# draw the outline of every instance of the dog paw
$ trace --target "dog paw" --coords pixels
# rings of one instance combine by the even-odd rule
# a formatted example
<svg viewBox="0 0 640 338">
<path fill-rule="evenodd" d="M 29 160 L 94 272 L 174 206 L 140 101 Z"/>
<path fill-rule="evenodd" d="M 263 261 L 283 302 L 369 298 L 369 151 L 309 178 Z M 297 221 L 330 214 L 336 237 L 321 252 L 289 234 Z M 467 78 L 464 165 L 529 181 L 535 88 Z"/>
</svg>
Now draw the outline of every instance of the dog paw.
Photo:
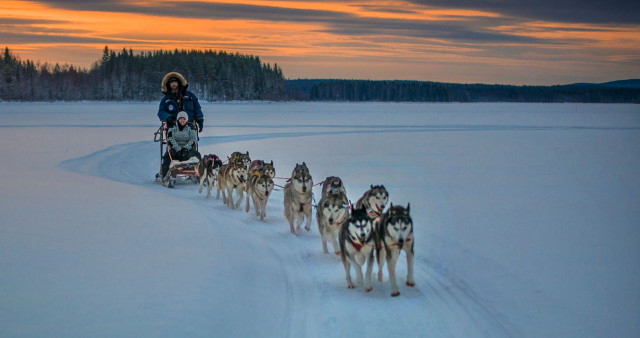
<svg viewBox="0 0 640 338">
<path fill-rule="evenodd" d="M 411 280 L 407 280 L 406 285 L 410 287 L 414 287 L 415 286 L 415 282 Z"/>
<path fill-rule="evenodd" d="M 349 289 L 354 289 L 355 287 L 355 285 L 351 283 L 349 283 L 348 286 Z"/>
<path fill-rule="evenodd" d="M 400 292 L 398 291 L 393 292 L 391 293 L 391 297 L 396 297 L 400 295 Z"/>
<path fill-rule="evenodd" d="M 338 250 L 334 251 L 334 252 L 336 256 L 340 256 L 340 252 L 341 251 Z"/>
<path fill-rule="evenodd" d="M 365 287 L 364 291 L 367 292 L 368 292 L 372 291 L 372 287 L 370 285 L 369 287 Z"/>
<path fill-rule="evenodd" d="M 310 231 L 310 226 L 306 225 L 308 226 L 305 226 L 305 230 L 308 231 Z"/>
</svg>

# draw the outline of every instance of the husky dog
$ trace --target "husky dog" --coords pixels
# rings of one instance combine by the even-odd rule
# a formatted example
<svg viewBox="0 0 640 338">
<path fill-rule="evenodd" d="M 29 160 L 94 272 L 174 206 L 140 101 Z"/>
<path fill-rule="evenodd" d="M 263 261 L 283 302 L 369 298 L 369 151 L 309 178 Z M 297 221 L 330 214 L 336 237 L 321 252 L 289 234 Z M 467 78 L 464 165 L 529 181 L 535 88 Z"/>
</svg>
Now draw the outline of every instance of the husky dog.
<svg viewBox="0 0 640 338">
<path fill-rule="evenodd" d="M 196 171 L 200 177 L 199 184 L 199 193 L 202 193 L 203 185 L 207 185 L 207 193 L 206 197 L 209 198 L 211 195 L 211 191 L 220 169 L 222 165 L 222 161 L 217 156 L 213 154 L 209 154 L 204 156 L 200 162 L 196 166 Z"/>
<path fill-rule="evenodd" d="M 264 162 L 266 161 L 260 160 L 255 160 L 253 161 L 252 161 L 248 168 L 249 174 L 250 175 L 254 175 L 256 171 L 257 172 L 263 172 L 269 176 L 273 179 L 275 176 L 275 169 L 272 161 L 269 163 Z"/>
<path fill-rule="evenodd" d="M 294 221 L 297 222 L 298 231 L 306 217 L 305 230 L 309 231 L 311 222 L 311 209 L 313 181 L 305 162 L 301 165 L 297 164 L 293 171 L 290 179 L 284 188 L 284 217 L 288 220 L 290 227 L 290 231 L 295 234 L 294 225 Z"/>
<path fill-rule="evenodd" d="M 244 185 L 246 184 L 247 170 L 245 166 L 237 163 L 231 163 L 222 166 L 219 172 L 218 178 L 216 182 L 217 194 L 217 199 L 219 199 L 220 193 L 222 190 L 223 202 L 233 209 L 238 208 L 241 204 L 244 191 Z M 238 196 L 238 201 L 234 203 L 232 194 L 234 189 Z M 226 189 L 227 194 L 224 193 Z"/>
<path fill-rule="evenodd" d="M 383 185 L 371 185 L 369 190 L 365 192 L 361 198 L 356 202 L 356 208 L 365 208 L 369 216 L 373 219 L 379 218 L 383 212 L 388 200 L 389 195 L 386 189 Z"/>
<path fill-rule="evenodd" d="M 348 200 L 346 196 L 346 191 L 340 177 L 330 176 L 323 181 L 322 190 L 322 197 L 317 206 L 316 218 L 321 236 L 324 253 L 328 253 L 327 242 L 330 239 L 335 254 L 338 255 L 340 251 L 336 238 L 339 230 L 343 223 L 348 221 L 349 215 Z"/>
<path fill-rule="evenodd" d="M 372 291 L 372 283 L 371 279 L 374 256 L 375 237 L 372 219 L 367 215 L 367 211 L 363 208 L 358 209 L 354 209 L 348 221 L 341 226 L 339 234 L 340 252 L 342 262 L 345 270 L 348 288 L 354 288 L 355 286 L 351 279 L 350 268 L 352 263 L 356 272 L 356 284 L 361 284 L 363 281 L 362 267 L 366 262 L 366 272 L 364 278 L 364 288 L 366 292 Z"/>
<path fill-rule="evenodd" d="M 406 284 L 412 288 L 415 284 L 413 273 L 414 245 L 412 218 L 410 216 L 410 204 L 405 208 L 401 206 L 395 206 L 391 204 L 389 209 L 382 216 L 379 229 L 376 232 L 376 254 L 378 262 L 378 280 L 382 282 L 382 269 L 386 260 L 388 267 L 389 279 L 391 283 L 391 296 L 394 297 L 400 295 L 397 284 L 395 272 L 395 268 L 401 251 L 405 251 L 407 263 L 407 273 Z"/>
<path fill-rule="evenodd" d="M 329 194 L 328 196 L 321 199 L 317 206 L 316 219 L 318 224 L 318 228 L 322 239 L 323 252 L 328 254 L 327 241 L 331 241 L 332 246 L 336 255 L 340 255 L 340 249 L 336 240 L 338 232 L 341 226 L 349 220 L 349 214 L 348 205 L 344 201 L 342 194 Z"/>
<path fill-rule="evenodd" d="M 343 197 L 345 204 L 349 204 L 348 200 L 346 196 L 347 196 L 346 190 L 342 181 L 339 177 L 329 176 L 323 181 L 322 190 L 322 199 L 330 195 L 339 195 Z"/>
<path fill-rule="evenodd" d="M 242 164 L 245 168 L 249 169 L 248 168 L 251 163 L 251 161 L 248 150 L 245 154 L 237 151 L 232 153 L 230 157 L 228 158 L 230 165 L 231 163 L 235 163 Z"/>
<path fill-rule="evenodd" d="M 252 197 L 256 216 L 260 216 L 260 220 L 263 221 L 266 215 L 266 205 L 271 192 L 274 186 L 274 183 L 271 177 L 267 174 L 256 171 L 249 179 L 248 183 L 246 186 L 247 192 L 245 212 L 249 212 L 250 208 L 249 198 Z"/>
</svg>

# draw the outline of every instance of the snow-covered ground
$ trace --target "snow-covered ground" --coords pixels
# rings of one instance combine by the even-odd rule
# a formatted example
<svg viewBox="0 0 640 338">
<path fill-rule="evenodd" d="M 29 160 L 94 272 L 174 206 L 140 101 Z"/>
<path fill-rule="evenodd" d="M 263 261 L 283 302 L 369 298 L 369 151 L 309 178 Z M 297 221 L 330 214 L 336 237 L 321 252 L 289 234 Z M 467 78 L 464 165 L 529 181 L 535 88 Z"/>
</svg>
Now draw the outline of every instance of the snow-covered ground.
<svg viewBox="0 0 640 338">
<path fill-rule="evenodd" d="M 398 265 L 401 296 L 391 299 L 386 270 L 383 283 L 374 280 L 373 292 L 347 288 L 343 266 L 334 254 L 323 254 L 315 219 L 311 231 L 292 235 L 283 216 L 282 191 L 272 194 L 265 223 L 245 211 L 227 209 L 220 200 L 204 198 L 193 184 L 183 183 L 170 190 L 152 182 L 159 165 L 159 145 L 151 140 L 158 126 L 155 103 L 3 103 L 0 121 L 0 336 L 97 337 L 214 336 L 267 337 L 410 336 L 443 337 L 639 337 L 640 329 L 640 105 L 554 104 L 240 103 L 204 104 L 205 126 L 200 145 L 202 152 L 225 157 L 234 151 L 249 151 L 253 159 L 274 160 L 278 177 L 288 177 L 296 163 L 306 162 L 316 183 L 331 175 L 341 176 L 353 202 L 372 184 L 385 184 L 393 204 L 411 203 L 416 239 L 416 287 L 407 287 L 404 255 Z"/>
</svg>

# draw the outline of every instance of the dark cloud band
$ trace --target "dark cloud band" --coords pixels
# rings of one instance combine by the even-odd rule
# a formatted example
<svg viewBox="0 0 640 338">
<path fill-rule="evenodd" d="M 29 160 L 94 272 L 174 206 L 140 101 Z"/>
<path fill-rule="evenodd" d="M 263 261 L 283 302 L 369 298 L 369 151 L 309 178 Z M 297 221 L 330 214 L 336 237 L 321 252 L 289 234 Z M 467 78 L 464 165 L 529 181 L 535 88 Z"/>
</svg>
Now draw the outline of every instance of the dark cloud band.
<svg viewBox="0 0 640 338">
<path fill-rule="evenodd" d="M 607 24 L 640 24 L 640 0 L 610 0 L 606 1 L 600 0 L 540 0 L 536 1 L 528 0 L 511 0 L 507 1 L 485 0 L 407 0 L 412 3 L 427 6 L 433 6 L 450 9 L 464 9 L 485 11 L 499 14 L 505 16 L 516 17 L 529 20 L 537 20 L 566 23 Z"/>
</svg>

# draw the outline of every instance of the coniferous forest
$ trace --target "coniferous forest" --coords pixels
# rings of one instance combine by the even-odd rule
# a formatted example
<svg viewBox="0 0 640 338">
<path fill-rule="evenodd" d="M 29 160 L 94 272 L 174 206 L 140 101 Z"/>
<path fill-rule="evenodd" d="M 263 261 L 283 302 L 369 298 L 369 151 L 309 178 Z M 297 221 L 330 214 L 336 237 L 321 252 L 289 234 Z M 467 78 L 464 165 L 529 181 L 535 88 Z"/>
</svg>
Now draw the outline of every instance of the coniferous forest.
<svg viewBox="0 0 640 338">
<path fill-rule="evenodd" d="M 338 101 L 429 102 L 574 102 L 597 103 L 640 103 L 640 81 L 626 82 L 617 86 L 609 85 L 584 84 L 548 86 L 527 86 L 443 83 L 439 82 L 405 81 L 329 80 L 291 80 L 287 81 L 289 97 L 299 100 L 324 101 Z"/>
<path fill-rule="evenodd" d="M 199 99 L 206 101 L 249 100 L 281 100 L 285 95 L 285 80 L 282 71 L 276 64 L 272 66 L 261 62 L 259 57 L 207 50 L 203 51 L 194 50 L 188 51 L 183 50 L 144 52 L 136 54 L 131 50 L 114 51 L 105 46 L 102 57 L 87 70 L 68 65 L 36 64 L 30 60 L 21 61 L 6 48 L 0 64 L 2 72 L 2 83 L 0 87 L 0 99 L 22 101 L 92 100 L 105 101 L 151 101 L 159 99 L 161 90 L 161 81 L 166 72 L 177 71 L 184 75 L 189 84 L 189 89 L 198 95 Z"/>
<path fill-rule="evenodd" d="M 640 80 L 617 81 L 605 84 L 583 84 L 548 86 L 527 86 L 447 83 L 419 81 L 386 81 L 329 79 L 323 80 L 310 79 L 286 80 L 282 70 L 277 64 L 271 65 L 260 61 L 260 57 L 208 50 L 185 50 L 142 52 L 136 54 L 131 50 L 114 51 L 105 46 L 101 57 L 89 69 L 79 68 L 65 64 L 34 63 L 30 60 L 22 61 L 6 48 L 0 60 L 0 100 L 15 101 L 154 101 L 160 98 L 160 81 L 167 72 L 174 71 L 182 73 L 189 83 L 189 89 L 204 101 L 264 100 L 281 101 L 287 100 L 312 101 L 469 102 L 577 102 L 600 103 L 640 103 Z"/>
</svg>

